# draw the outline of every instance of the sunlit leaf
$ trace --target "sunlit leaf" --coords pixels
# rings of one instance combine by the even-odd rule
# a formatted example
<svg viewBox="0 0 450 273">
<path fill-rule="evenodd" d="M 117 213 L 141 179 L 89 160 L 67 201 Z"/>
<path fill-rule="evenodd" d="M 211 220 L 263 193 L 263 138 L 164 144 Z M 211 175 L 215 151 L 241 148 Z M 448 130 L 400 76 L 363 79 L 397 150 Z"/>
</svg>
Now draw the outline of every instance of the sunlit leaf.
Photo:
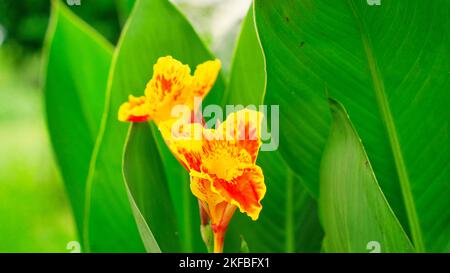
<svg viewBox="0 0 450 273">
<path fill-rule="evenodd" d="M 180 251 L 180 245 L 175 218 L 175 214 L 165 174 L 162 170 L 165 169 L 155 141 L 152 137 L 152 133 L 151 129 L 147 123 L 135 123 L 130 126 L 129 132 L 126 140 L 123 161 L 123 174 L 130 200 L 140 233 L 147 252 L 173 252 Z"/>
<path fill-rule="evenodd" d="M 326 235 L 324 246 L 326 252 L 369 252 L 371 242 L 378 244 L 381 252 L 413 252 L 414 250 L 407 236 L 386 200 L 378 184 L 361 142 L 344 109 L 337 102 L 331 101 L 333 121 L 329 138 L 324 154 L 321 166 L 320 199 L 321 218 Z"/>
<path fill-rule="evenodd" d="M 70 200 L 80 236 L 83 229 L 85 208 L 86 179 L 88 172 L 89 162 L 99 128 L 101 117 L 103 110 L 107 79 L 112 56 L 112 46 L 97 33 L 57 1 L 53 1 L 51 18 L 46 43 L 47 48 L 45 84 L 45 105 L 49 132 L 53 147 Z M 113 199 L 104 199 L 105 204 Z M 115 216 L 120 220 L 120 215 Z"/>
</svg>

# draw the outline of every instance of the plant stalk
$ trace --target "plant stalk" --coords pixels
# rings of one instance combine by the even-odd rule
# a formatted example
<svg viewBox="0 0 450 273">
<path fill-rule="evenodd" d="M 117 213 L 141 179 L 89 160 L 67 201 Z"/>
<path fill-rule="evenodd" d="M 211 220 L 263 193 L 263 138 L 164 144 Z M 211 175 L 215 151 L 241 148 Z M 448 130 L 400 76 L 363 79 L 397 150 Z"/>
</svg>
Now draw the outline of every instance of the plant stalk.
<svg viewBox="0 0 450 273">
<path fill-rule="evenodd" d="M 214 232 L 214 253 L 223 253 L 224 239 L 224 232 L 220 231 L 218 232 Z"/>
</svg>

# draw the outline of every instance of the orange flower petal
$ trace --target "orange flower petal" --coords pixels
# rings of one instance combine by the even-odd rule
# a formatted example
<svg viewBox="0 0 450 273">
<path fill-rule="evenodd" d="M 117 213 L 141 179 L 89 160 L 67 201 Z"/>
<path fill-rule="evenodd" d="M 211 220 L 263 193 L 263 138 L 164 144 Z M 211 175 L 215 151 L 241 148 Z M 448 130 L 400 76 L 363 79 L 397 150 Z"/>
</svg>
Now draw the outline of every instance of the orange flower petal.
<svg viewBox="0 0 450 273">
<path fill-rule="evenodd" d="M 135 97 L 130 94 L 128 102 L 122 104 L 119 109 L 118 116 L 119 121 L 128 122 L 144 122 L 150 119 L 150 109 L 149 105 L 144 96 L 139 97 Z"/>
<path fill-rule="evenodd" d="M 244 212 L 254 220 L 258 219 L 262 206 L 260 202 L 263 198 L 266 192 L 266 187 L 264 183 L 264 177 L 260 167 L 254 165 L 245 168 L 242 175 L 231 181 L 226 181 L 213 176 L 212 190 L 216 192 L 227 201 L 239 207 L 241 212 Z"/>
</svg>

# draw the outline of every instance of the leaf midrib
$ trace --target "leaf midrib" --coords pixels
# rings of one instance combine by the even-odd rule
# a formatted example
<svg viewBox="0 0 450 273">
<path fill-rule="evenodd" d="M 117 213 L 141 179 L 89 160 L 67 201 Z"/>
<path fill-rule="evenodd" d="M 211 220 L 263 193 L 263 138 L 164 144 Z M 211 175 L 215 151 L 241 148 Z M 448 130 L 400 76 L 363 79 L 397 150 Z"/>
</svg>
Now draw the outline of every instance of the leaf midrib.
<svg viewBox="0 0 450 273">
<path fill-rule="evenodd" d="M 359 15 L 353 0 L 347 0 L 361 35 L 362 44 L 363 44 L 373 84 L 375 95 L 382 120 L 385 125 L 395 164 L 401 188 L 403 198 L 413 242 L 415 247 L 418 252 L 424 252 L 425 250 L 420 226 L 414 201 L 412 194 L 410 183 L 399 140 L 398 135 L 388 101 L 384 86 L 384 83 L 375 58 L 370 41 L 370 37 L 365 28 L 363 19 Z"/>
</svg>

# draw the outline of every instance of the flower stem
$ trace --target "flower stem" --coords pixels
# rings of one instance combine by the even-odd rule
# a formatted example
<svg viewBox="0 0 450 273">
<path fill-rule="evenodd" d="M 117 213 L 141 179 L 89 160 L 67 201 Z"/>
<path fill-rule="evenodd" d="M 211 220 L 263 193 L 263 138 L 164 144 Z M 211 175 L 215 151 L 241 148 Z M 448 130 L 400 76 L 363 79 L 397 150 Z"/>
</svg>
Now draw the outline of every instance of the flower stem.
<svg viewBox="0 0 450 273">
<path fill-rule="evenodd" d="M 224 237 L 224 233 L 219 231 L 220 232 L 214 232 L 214 253 L 223 253 Z"/>
<path fill-rule="evenodd" d="M 216 224 L 215 223 L 211 223 L 212 231 L 213 229 L 214 245 L 214 253 L 223 253 L 224 240 L 228 225 L 236 209 L 236 205 L 226 204 L 223 211 L 220 221 Z"/>
</svg>

